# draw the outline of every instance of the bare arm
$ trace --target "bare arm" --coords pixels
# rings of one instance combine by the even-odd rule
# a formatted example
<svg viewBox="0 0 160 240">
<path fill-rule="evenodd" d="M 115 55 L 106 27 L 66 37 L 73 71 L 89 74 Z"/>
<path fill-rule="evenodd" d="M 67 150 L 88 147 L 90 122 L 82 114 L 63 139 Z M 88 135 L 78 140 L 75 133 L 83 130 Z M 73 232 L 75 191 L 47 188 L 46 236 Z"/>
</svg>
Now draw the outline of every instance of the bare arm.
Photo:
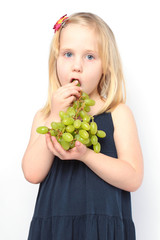
<svg viewBox="0 0 160 240">
<path fill-rule="evenodd" d="M 50 152 L 50 151 L 47 146 L 46 141 L 45 135 L 43 135 L 36 133 L 36 128 L 40 126 L 47 125 L 44 121 L 42 115 L 43 114 L 39 111 L 38 111 L 35 116 L 33 121 L 29 143 L 26 150 L 22 160 L 22 167 L 24 175 L 27 180 L 32 183 L 40 183 L 46 176 L 47 175 L 52 164 L 54 159 L 54 154 Z M 47 119 L 46 121 L 48 122 L 51 120 Z"/>
<path fill-rule="evenodd" d="M 134 191 L 138 189 L 141 184 L 143 176 L 143 159 L 137 131 L 136 125 L 132 114 L 129 108 L 125 104 L 120 104 L 117 108 L 112 114 L 115 129 L 114 132 L 114 138 L 118 155 L 118 159 L 107 156 L 103 154 L 99 153 L 98 156 L 92 151 L 88 152 L 85 156 L 83 162 L 89 166 L 94 172 L 104 180 L 109 183 L 117 187 L 127 191 Z"/>
<path fill-rule="evenodd" d="M 22 167 L 24 174 L 25 178 L 30 182 L 35 183 L 40 183 L 45 178 L 49 171 L 54 159 L 55 154 L 51 151 L 50 150 L 51 140 L 49 136 L 49 134 L 43 135 L 37 134 L 36 132 L 36 128 L 40 126 L 46 126 L 51 127 L 50 124 L 53 121 L 60 121 L 59 113 L 60 109 L 65 111 L 76 98 L 75 96 L 79 97 L 81 89 L 81 87 L 78 87 L 76 81 L 69 83 L 57 89 L 54 93 L 52 97 L 51 110 L 50 116 L 44 123 L 43 117 L 44 117 L 41 112 L 42 111 L 38 111 L 34 118 L 31 133 L 30 140 L 22 161 Z"/>
</svg>

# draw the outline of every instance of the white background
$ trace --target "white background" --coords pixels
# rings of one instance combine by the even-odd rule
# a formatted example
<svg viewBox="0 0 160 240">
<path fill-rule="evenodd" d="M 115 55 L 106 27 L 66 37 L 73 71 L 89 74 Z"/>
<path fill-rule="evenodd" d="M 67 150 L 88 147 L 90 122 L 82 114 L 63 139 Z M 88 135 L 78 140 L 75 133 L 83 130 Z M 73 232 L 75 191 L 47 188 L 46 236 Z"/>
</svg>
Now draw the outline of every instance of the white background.
<svg viewBox="0 0 160 240">
<path fill-rule="evenodd" d="M 160 196 L 159 192 L 160 188 L 160 165 L 159 161 L 160 151 L 159 137 L 160 129 L 159 125 L 160 121 L 159 109 L 160 53 L 160 18 L 158 0 L 135 0 L 89 1 L 83 0 L 79 1 L 29 0 L 25 1 L 21 0 L 7 0 L 0 3 L 0 110 L 1 114 L 0 119 L 0 145 L 1 149 L 0 166 L 0 240 L 27 240 L 29 226 L 33 212 L 38 189 L 38 185 L 29 184 L 24 178 L 21 168 L 21 161 L 29 139 L 31 126 L 35 112 L 44 105 L 47 97 L 48 79 L 48 60 L 50 43 L 54 32 L 52 28 L 55 22 L 62 16 L 67 13 L 69 15 L 75 12 L 83 11 L 87 11 L 95 13 L 101 17 L 109 24 L 115 35 L 121 56 L 126 80 L 127 90 L 127 103 L 133 111 L 136 120 L 144 158 L 145 170 L 144 180 L 140 189 L 132 194 L 132 200 L 133 218 L 136 226 L 137 236 L 137 240 L 160 240 L 160 234 L 159 230 L 160 222 Z"/>
</svg>

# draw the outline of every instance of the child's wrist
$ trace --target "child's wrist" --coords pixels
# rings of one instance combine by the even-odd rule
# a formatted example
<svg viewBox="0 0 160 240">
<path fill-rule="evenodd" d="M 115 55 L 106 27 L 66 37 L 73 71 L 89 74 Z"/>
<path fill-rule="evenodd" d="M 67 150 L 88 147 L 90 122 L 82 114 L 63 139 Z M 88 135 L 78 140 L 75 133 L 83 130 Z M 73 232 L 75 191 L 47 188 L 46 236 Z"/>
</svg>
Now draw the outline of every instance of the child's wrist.
<svg viewBox="0 0 160 240">
<path fill-rule="evenodd" d="M 85 164 L 89 158 L 90 158 L 93 151 L 92 149 L 87 148 L 86 151 L 79 160 L 83 162 Z"/>
</svg>

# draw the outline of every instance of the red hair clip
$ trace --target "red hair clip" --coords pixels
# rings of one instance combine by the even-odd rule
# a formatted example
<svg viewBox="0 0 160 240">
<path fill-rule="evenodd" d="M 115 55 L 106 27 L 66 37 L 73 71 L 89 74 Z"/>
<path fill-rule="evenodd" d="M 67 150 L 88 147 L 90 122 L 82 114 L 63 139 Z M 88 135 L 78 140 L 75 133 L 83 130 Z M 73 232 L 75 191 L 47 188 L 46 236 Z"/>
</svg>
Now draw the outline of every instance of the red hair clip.
<svg viewBox="0 0 160 240">
<path fill-rule="evenodd" d="M 66 20 L 67 19 L 69 18 L 65 16 L 67 16 L 67 14 L 65 15 L 59 19 L 56 23 L 53 28 L 55 31 L 56 33 L 57 29 L 58 31 L 61 26 L 62 24 L 63 26 Z"/>
</svg>

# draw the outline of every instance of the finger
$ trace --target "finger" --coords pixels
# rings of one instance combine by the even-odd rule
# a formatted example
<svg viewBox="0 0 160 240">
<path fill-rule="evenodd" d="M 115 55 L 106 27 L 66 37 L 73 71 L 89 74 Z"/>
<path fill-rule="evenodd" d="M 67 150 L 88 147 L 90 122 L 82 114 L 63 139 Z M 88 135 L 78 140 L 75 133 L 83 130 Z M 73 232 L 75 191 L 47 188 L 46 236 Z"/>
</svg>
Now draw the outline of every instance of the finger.
<svg viewBox="0 0 160 240">
<path fill-rule="evenodd" d="M 55 137 L 51 137 L 54 149 L 55 149 L 55 151 L 61 159 L 64 159 L 67 153 L 63 148 L 58 142 L 56 138 Z"/>
<path fill-rule="evenodd" d="M 77 86 L 75 85 L 71 85 L 71 83 L 70 83 L 68 84 L 67 84 L 63 86 L 58 89 L 60 91 L 65 91 L 69 90 L 67 91 L 74 89 L 80 92 L 81 90 L 82 92 L 82 87 Z"/>
<path fill-rule="evenodd" d="M 75 80 L 71 82 L 72 85 L 76 85 L 80 82 L 77 80 Z"/>
<path fill-rule="evenodd" d="M 64 85 L 58 88 L 58 89 L 62 88 L 60 89 L 65 88 L 73 87 L 78 89 L 82 89 L 82 87 L 81 86 L 77 86 L 77 84 L 74 80 L 74 82 L 71 82 Z"/>
<path fill-rule="evenodd" d="M 58 90 L 56 91 L 60 93 L 58 94 L 62 93 L 65 94 L 63 93 L 69 92 L 76 91 L 80 93 L 82 90 L 82 88 L 77 86 L 63 86 L 60 90 L 59 88 L 59 92 Z"/>
<path fill-rule="evenodd" d="M 88 148 L 86 147 L 87 146 L 78 141 L 76 141 L 75 144 L 76 151 L 76 155 L 78 160 L 83 161 L 83 160 Z"/>
<path fill-rule="evenodd" d="M 77 97 L 78 99 L 81 95 L 81 92 L 74 88 L 64 88 L 66 89 L 62 89 L 58 91 L 57 89 L 57 91 L 52 97 L 52 99 L 54 95 L 54 98 L 61 98 L 66 99 L 71 96 L 73 95 Z"/>
<path fill-rule="evenodd" d="M 63 98 L 65 99 L 73 95 L 73 96 L 80 97 L 80 93 L 76 90 L 74 89 L 70 89 L 72 90 L 66 90 L 63 94 Z"/>
<path fill-rule="evenodd" d="M 50 134 L 45 134 L 46 139 L 46 143 L 48 148 L 52 153 L 53 151 L 52 152 L 53 148 L 52 150 L 53 146 L 53 143 L 52 143 Z"/>
<path fill-rule="evenodd" d="M 75 148 L 76 146 L 77 151 L 81 152 L 81 151 L 84 147 L 84 143 L 83 145 L 80 141 L 76 141 L 75 144 Z"/>
<path fill-rule="evenodd" d="M 76 80 L 71 82 L 67 84 L 65 85 L 68 86 L 66 85 L 70 86 L 77 86 L 77 85 L 79 82 L 80 81 Z"/>
<path fill-rule="evenodd" d="M 55 156 L 59 156 L 58 152 L 55 150 L 51 137 L 52 136 L 48 136 L 51 134 L 46 134 L 46 143 L 48 148 Z"/>
<path fill-rule="evenodd" d="M 72 102 L 73 102 L 77 100 L 78 99 L 74 96 L 69 96 L 71 97 L 66 98 L 65 102 L 68 107 Z"/>
<path fill-rule="evenodd" d="M 68 150 L 68 153 L 75 152 L 73 153 L 81 152 L 81 151 L 85 146 L 85 145 L 78 141 L 75 142 L 75 147 L 71 149 Z"/>
</svg>

